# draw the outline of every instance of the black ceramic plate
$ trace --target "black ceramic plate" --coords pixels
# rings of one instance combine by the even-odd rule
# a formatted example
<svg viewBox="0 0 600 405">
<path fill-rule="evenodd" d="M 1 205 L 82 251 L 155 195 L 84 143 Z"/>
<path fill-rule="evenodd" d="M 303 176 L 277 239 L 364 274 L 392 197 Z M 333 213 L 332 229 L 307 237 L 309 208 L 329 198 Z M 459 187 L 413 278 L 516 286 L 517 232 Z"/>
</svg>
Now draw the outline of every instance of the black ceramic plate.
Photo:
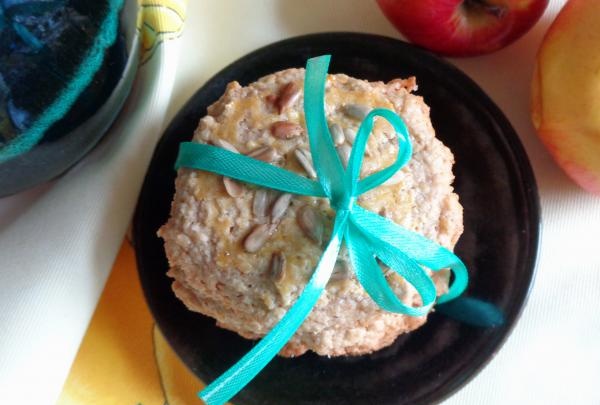
<svg viewBox="0 0 600 405">
<path fill-rule="evenodd" d="M 504 326 L 492 329 L 480 329 L 461 324 L 434 312 L 424 327 L 401 337 L 391 346 L 368 356 L 345 358 L 328 358 L 310 354 L 292 359 L 276 358 L 233 401 L 237 404 L 276 405 L 301 404 L 425 404 L 437 402 L 461 387 L 491 359 L 513 327 L 524 305 L 533 277 L 539 234 L 539 210 L 536 183 L 525 153 L 514 130 L 500 111 L 475 83 L 454 67 L 430 54 L 398 40 L 371 35 L 336 33 L 311 35 L 279 42 L 253 52 L 221 71 L 194 95 L 172 122 L 157 147 L 142 190 L 134 220 L 134 234 L 140 278 L 148 303 L 160 328 L 174 349 L 192 371 L 204 381 L 210 382 L 248 351 L 254 343 L 217 327 L 212 319 L 187 311 L 170 290 L 170 280 L 165 275 L 167 263 L 161 242 L 155 232 L 168 218 L 175 177 L 173 167 L 179 143 L 190 139 L 200 117 L 205 115 L 207 107 L 221 95 L 227 83 L 232 80 L 247 84 L 266 74 L 290 67 L 303 67 L 308 57 L 332 53 L 331 73 L 342 72 L 358 78 L 386 81 L 398 77 L 417 75 L 420 93 L 431 107 L 432 121 L 439 137 L 455 153 L 455 186 L 464 207 L 465 231 L 455 250 L 469 268 L 471 279 L 467 294 L 493 302 L 503 310 L 507 321 Z"/>
</svg>

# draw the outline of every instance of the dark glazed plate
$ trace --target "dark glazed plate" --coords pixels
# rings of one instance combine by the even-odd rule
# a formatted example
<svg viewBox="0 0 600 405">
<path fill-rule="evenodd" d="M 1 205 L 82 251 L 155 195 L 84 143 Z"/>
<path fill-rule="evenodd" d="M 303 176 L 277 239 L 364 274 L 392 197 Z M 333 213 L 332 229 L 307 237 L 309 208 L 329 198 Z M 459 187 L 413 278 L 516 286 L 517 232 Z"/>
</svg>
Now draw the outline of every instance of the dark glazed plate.
<svg viewBox="0 0 600 405">
<path fill-rule="evenodd" d="M 371 355 L 349 358 L 328 358 L 310 354 L 292 359 L 276 358 L 233 400 L 237 405 L 340 404 L 426 404 L 438 402 L 465 384 L 494 356 L 517 321 L 531 286 L 536 258 L 539 232 L 539 206 L 536 184 L 529 162 L 514 130 L 501 112 L 476 84 L 454 67 L 434 56 L 404 42 L 384 37 L 360 34 L 332 33 L 298 37 L 273 44 L 249 54 L 221 71 L 194 95 L 171 123 L 157 147 L 142 190 L 134 220 L 134 235 L 140 278 L 149 305 L 160 328 L 174 349 L 192 371 L 204 381 L 210 382 L 248 351 L 254 343 L 217 327 L 212 319 L 187 311 L 171 292 L 165 255 L 156 231 L 168 218 L 175 177 L 173 167 L 179 143 L 190 139 L 199 119 L 205 115 L 207 107 L 221 95 L 227 83 L 234 80 L 247 84 L 266 74 L 290 67 L 303 67 L 308 57 L 332 53 L 331 73 L 342 72 L 358 78 L 386 81 L 398 77 L 417 76 L 420 94 L 430 106 L 433 123 L 439 137 L 455 153 L 455 186 L 464 207 L 465 231 L 456 249 L 469 268 L 471 280 L 467 294 L 494 302 L 504 313 L 507 321 L 504 326 L 493 329 L 474 328 L 433 313 L 425 326 L 414 332 L 400 337 L 393 345 Z"/>
</svg>

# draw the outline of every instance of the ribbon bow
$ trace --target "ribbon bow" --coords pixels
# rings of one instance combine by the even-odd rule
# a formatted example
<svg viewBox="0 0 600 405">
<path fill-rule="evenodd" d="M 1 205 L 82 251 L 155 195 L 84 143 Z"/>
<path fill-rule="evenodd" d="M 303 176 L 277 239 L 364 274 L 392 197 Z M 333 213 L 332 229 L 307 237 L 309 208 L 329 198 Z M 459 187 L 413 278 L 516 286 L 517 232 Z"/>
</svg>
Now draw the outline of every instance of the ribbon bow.
<svg viewBox="0 0 600 405">
<path fill-rule="evenodd" d="M 210 145 L 187 142 L 181 143 L 176 166 L 204 170 L 289 193 L 327 198 L 336 214 L 331 237 L 308 283 L 295 303 L 279 322 L 262 340 L 237 363 L 201 392 L 198 396 L 209 405 L 219 405 L 225 403 L 251 381 L 282 348 L 300 326 L 317 302 L 331 275 L 343 240 L 346 244 L 357 279 L 376 303 L 383 309 L 412 316 L 426 315 L 436 301 L 436 288 L 423 266 L 435 271 L 449 267 L 454 274 L 454 281 L 446 294 L 438 299 L 438 303 L 446 302 L 460 295 L 466 287 L 468 278 L 466 268 L 460 259 L 447 249 L 420 235 L 399 226 L 383 217 L 362 208 L 356 202 L 358 196 L 382 184 L 411 159 L 412 149 L 407 128 L 401 118 L 392 111 L 378 108 L 371 111 L 360 125 L 346 170 L 344 170 L 332 141 L 324 114 L 325 86 L 330 55 L 308 59 L 304 85 L 304 106 L 306 126 L 318 182 L 263 162 Z M 383 117 L 394 127 L 398 138 L 398 154 L 395 162 L 390 166 L 363 179 L 358 179 L 365 147 L 376 117 Z M 380 260 L 414 287 L 421 297 L 422 306 L 412 307 L 401 302 L 390 287 L 376 259 Z"/>
</svg>

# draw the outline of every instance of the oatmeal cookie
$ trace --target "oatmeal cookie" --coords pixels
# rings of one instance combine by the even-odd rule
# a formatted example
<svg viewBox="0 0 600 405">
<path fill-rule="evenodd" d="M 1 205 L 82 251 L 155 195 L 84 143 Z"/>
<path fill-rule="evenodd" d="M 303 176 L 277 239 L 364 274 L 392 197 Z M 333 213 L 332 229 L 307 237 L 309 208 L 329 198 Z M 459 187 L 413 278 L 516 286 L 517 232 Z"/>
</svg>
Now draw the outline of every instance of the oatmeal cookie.
<svg viewBox="0 0 600 405">
<path fill-rule="evenodd" d="M 181 168 L 178 173 L 170 218 L 157 234 L 163 237 L 175 293 L 189 309 L 215 318 L 219 326 L 251 339 L 261 338 L 281 319 L 298 297 L 313 271 L 331 232 L 334 213 L 326 199 L 283 194 L 205 172 Z M 394 80 L 388 83 L 359 80 L 343 74 L 328 75 L 326 86 L 326 115 L 334 142 L 343 163 L 347 160 L 358 126 L 370 109 L 380 107 L 391 109 L 401 116 L 408 127 L 414 151 L 409 163 L 384 184 L 360 196 L 357 203 L 452 250 L 463 230 L 462 208 L 452 187 L 453 154 L 436 137 L 429 116 L 429 109 L 421 97 L 411 94 L 416 88 L 415 78 Z M 289 69 L 266 76 L 244 88 L 236 82 L 229 83 L 223 96 L 208 109 L 208 115 L 202 118 L 193 138 L 195 142 L 212 144 L 262 160 L 309 177 L 315 177 L 304 123 L 303 92 L 304 69 Z M 368 353 L 389 345 L 401 334 L 415 329 L 425 322 L 426 317 L 413 317 L 387 312 L 376 305 L 356 280 L 346 251 L 343 247 L 334 273 L 325 291 L 309 316 L 280 353 L 285 356 L 300 355 L 309 349 L 321 355 L 358 355 Z M 378 117 L 367 145 L 361 176 L 366 176 L 392 164 L 398 152 L 398 141 L 391 124 Z M 421 301 L 416 291 L 399 276 L 383 268 L 391 287 L 403 302 L 416 306 Z M 433 273 L 438 295 L 445 293 L 448 287 L 448 271 Z"/>
</svg>

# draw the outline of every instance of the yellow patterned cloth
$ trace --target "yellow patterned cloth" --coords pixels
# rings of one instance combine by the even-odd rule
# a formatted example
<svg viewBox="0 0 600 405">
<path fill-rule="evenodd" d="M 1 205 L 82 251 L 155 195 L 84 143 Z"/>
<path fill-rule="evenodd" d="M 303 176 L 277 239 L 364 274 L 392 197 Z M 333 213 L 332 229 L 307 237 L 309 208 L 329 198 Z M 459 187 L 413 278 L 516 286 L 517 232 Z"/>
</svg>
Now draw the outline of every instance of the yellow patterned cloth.
<svg viewBox="0 0 600 405">
<path fill-rule="evenodd" d="M 138 278 L 133 250 L 126 241 L 121 249 L 98 305 L 65 384 L 57 405 L 180 405 L 203 404 L 196 394 L 205 385 L 191 373 L 172 350 L 154 323 L 144 298 Z"/>
<path fill-rule="evenodd" d="M 138 28 L 142 34 L 142 57 L 141 62 L 144 63 L 151 58 L 157 48 L 163 41 L 177 38 L 181 35 L 185 18 L 186 6 L 187 0 L 140 0 L 139 2 L 142 9 L 138 23 Z"/>
</svg>

